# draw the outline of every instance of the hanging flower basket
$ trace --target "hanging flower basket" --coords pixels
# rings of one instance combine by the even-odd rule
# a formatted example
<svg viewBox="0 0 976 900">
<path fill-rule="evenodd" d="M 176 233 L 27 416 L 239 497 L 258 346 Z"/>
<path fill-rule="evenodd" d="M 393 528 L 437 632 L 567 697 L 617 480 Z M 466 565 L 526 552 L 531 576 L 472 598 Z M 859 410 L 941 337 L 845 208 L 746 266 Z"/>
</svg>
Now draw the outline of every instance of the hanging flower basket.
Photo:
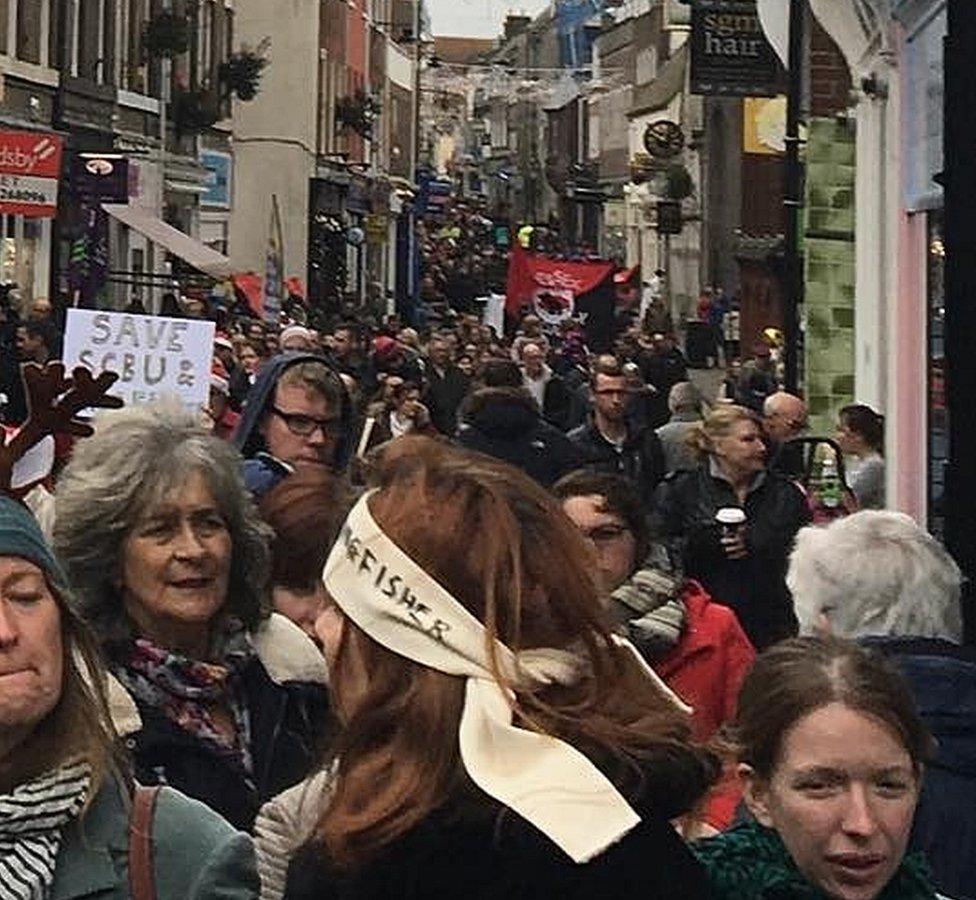
<svg viewBox="0 0 976 900">
<path fill-rule="evenodd" d="M 371 138 L 376 117 L 381 113 L 381 105 L 377 99 L 359 88 L 354 95 L 345 97 L 337 101 L 335 114 L 337 130 L 346 128 L 355 132 L 365 139 Z"/>
<path fill-rule="evenodd" d="M 190 45 L 190 26 L 187 17 L 170 12 L 161 12 L 144 24 L 141 42 L 144 50 L 148 57 L 153 59 L 166 57 L 170 58 L 186 52 Z"/>
<path fill-rule="evenodd" d="M 220 99 L 216 92 L 209 90 L 195 90 L 177 89 L 173 94 L 171 109 L 174 126 L 178 135 L 194 134 L 199 133 L 214 125 L 221 118 Z"/>
<path fill-rule="evenodd" d="M 270 45 L 269 39 L 265 38 L 254 50 L 244 45 L 239 52 L 233 54 L 219 66 L 218 74 L 224 97 L 236 96 L 241 101 L 251 101 L 257 95 L 264 70 L 268 65 L 267 51 Z"/>
</svg>

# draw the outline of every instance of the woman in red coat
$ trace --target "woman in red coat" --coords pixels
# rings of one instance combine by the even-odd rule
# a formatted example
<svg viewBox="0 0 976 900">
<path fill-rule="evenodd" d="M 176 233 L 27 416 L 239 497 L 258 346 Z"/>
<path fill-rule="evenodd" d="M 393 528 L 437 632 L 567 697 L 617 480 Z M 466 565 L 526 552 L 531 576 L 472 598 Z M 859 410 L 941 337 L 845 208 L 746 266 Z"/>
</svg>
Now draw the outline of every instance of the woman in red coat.
<svg viewBox="0 0 976 900">
<path fill-rule="evenodd" d="M 716 603 L 696 581 L 680 579 L 662 547 L 651 547 L 637 488 L 620 475 L 577 471 L 558 482 L 553 488 L 565 511 L 594 547 L 597 581 L 608 600 L 608 607 L 614 626 L 633 641 L 658 674 L 692 709 L 692 730 L 697 741 L 708 741 L 721 725 L 733 718 L 739 688 L 756 655 L 731 609 Z M 721 830 L 730 825 L 741 793 L 731 772 L 710 794 L 700 816 L 705 829 Z"/>
</svg>

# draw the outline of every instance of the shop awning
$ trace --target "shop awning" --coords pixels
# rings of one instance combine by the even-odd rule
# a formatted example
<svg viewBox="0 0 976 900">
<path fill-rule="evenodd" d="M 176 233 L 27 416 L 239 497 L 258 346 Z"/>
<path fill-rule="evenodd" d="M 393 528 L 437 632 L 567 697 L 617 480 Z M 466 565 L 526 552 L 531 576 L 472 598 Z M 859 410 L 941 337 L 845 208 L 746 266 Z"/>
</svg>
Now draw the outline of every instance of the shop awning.
<svg viewBox="0 0 976 900">
<path fill-rule="evenodd" d="M 232 274 L 231 259 L 166 223 L 146 210 L 125 204 L 103 204 L 103 208 L 111 217 L 133 229 L 196 269 L 214 278 L 226 278 Z"/>
</svg>

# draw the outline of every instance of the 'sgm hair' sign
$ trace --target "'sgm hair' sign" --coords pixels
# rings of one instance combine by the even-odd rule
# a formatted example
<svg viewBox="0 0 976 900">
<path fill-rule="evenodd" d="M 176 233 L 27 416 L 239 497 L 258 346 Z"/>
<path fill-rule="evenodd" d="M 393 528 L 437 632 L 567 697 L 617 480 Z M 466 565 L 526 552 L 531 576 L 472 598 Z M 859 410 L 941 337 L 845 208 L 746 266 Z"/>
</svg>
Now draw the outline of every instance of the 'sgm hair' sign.
<svg viewBox="0 0 976 900">
<path fill-rule="evenodd" d="M 691 93 L 718 96 L 774 96 L 784 91 L 784 72 L 774 51 L 764 35 L 754 0 L 695 0 L 692 6 L 691 63 Z"/>
</svg>

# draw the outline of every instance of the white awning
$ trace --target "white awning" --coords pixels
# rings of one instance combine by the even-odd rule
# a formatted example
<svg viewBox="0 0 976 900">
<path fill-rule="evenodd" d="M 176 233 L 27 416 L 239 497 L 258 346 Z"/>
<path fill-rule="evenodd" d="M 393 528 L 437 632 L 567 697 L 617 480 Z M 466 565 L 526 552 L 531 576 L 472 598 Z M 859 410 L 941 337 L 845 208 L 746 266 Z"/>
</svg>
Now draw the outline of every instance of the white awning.
<svg viewBox="0 0 976 900">
<path fill-rule="evenodd" d="M 194 268 L 214 278 L 222 278 L 229 277 L 233 271 L 230 259 L 190 236 L 164 222 L 146 210 L 125 204 L 103 204 L 103 208 L 107 213 L 118 221 L 137 231 L 153 242 L 184 261 Z"/>
</svg>

